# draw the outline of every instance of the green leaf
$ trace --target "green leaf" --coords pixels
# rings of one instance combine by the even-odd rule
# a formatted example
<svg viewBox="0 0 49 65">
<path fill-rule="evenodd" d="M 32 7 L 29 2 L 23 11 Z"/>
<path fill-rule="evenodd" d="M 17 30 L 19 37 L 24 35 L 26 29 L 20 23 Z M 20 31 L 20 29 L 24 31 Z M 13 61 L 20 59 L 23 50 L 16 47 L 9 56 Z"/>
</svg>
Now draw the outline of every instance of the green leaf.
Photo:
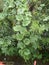
<svg viewBox="0 0 49 65">
<path fill-rule="evenodd" d="M 45 17 L 46 18 L 42 20 L 44 21 L 48 21 L 49 20 L 49 16 Z"/>
<path fill-rule="evenodd" d="M 31 34 L 30 36 L 30 40 L 32 43 L 37 42 L 39 37 L 38 36 L 38 35 Z"/>
<path fill-rule="evenodd" d="M 28 26 L 31 22 L 30 18 L 29 17 L 25 17 L 22 23 L 23 26 Z"/>
<path fill-rule="evenodd" d="M 29 45 L 30 43 L 30 39 L 26 38 L 23 40 L 23 41 L 25 45 Z"/>
<path fill-rule="evenodd" d="M 22 40 L 24 37 L 22 34 L 18 33 L 16 35 L 16 39 L 18 40 Z"/>
<path fill-rule="evenodd" d="M 40 25 L 39 32 L 39 33 L 43 33 L 44 29 L 45 31 L 46 29 L 45 25 Z"/>
<path fill-rule="evenodd" d="M 13 30 L 16 31 L 20 31 L 22 27 L 20 26 L 22 25 L 17 25 L 13 27 Z"/>
<path fill-rule="evenodd" d="M 0 44 L 1 46 L 4 42 L 4 41 L 1 37 L 0 39 Z"/>
<path fill-rule="evenodd" d="M 17 14 L 16 16 L 16 20 L 21 21 L 23 20 L 23 15 Z"/>
<path fill-rule="evenodd" d="M 21 49 L 20 48 L 19 53 L 25 60 L 26 62 L 29 58 L 30 60 L 30 50 L 28 49 Z"/>
<path fill-rule="evenodd" d="M 0 13 L 0 21 L 5 19 L 6 15 L 6 13 Z"/>
<path fill-rule="evenodd" d="M 39 29 L 39 21 L 34 20 L 36 21 L 33 20 L 31 25 L 30 30 L 34 31 L 38 31 Z"/>
<path fill-rule="evenodd" d="M 17 46 L 18 50 L 20 48 L 21 49 L 25 48 L 25 47 L 24 43 L 20 41 L 21 42 L 18 42 Z"/>
</svg>

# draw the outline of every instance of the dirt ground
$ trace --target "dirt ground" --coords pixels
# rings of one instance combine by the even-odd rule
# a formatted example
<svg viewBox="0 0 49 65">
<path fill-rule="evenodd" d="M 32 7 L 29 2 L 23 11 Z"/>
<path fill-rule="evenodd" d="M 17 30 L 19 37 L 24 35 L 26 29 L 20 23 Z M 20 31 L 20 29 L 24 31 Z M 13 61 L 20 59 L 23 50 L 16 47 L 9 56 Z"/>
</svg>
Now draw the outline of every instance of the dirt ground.
<svg viewBox="0 0 49 65">
<path fill-rule="evenodd" d="M 0 56 L 0 61 L 2 61 L 6 64 L 4 65 L 33 65 L 33 62 L 29 61 L 28 63 L 25 63 L 23 59 L 19 57 L 13 56 L 14 57 L 8 56 L 4 57 L 6 56 Z M 37 65 L 49 65 L 49 62 L 44 63 L 40 60 L 37 60 Z M 6 58 L 6 59 L 5 60 L 5 58 Z"/>
</svg>

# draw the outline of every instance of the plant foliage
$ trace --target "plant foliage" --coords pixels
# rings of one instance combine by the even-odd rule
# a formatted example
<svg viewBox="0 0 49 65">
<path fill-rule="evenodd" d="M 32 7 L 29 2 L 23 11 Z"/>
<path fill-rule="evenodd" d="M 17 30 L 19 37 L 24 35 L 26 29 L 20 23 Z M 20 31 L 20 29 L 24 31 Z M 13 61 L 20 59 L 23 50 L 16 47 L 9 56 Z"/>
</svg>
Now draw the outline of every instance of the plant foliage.
<svg viewBox="0 0 49 65">
<path fill-rule="evenodd" d="M 9 55 L 13 55 L 11 56 L 16 55 L 18 55 L 25 59 L 25 61 L 32 59 L 32 60 L 36 59 L 40 59 L 43 58 L 47 59 L 49 58 L 49 54 L 48 56 L 48 58 L 46 54 L 48 54 L 49 50 L 49 0 L 0 0 L 1 5 L 0 6 L 0 52 L 1 52 L 0 54 Z"/>
</svg>

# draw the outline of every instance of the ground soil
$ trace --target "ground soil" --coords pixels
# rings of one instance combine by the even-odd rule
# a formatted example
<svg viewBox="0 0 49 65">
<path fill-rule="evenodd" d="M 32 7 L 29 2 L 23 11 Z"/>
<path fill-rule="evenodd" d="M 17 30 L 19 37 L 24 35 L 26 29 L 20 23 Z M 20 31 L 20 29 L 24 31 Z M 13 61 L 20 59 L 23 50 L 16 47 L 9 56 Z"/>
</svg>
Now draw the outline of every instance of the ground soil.
<svg viewBox="0 0 49 65">
<path fill-rule="evenodd" d="M 3 56 L 0 56 L 0 61 L 2 61 L 6 64 L 4 65 L 33 65 L 33 61 L 29 61 L 28 63 L 25 63 L 23 59 L 19 57 L 13 56 L 5 56 L 7 57 Z M 42 60 L 37 60 L 37 65 L 49 65 L 49 62 L 43 63 Z M 5 60 L 5 58 L 6 58 L 6 59 Z"/>
</svg>

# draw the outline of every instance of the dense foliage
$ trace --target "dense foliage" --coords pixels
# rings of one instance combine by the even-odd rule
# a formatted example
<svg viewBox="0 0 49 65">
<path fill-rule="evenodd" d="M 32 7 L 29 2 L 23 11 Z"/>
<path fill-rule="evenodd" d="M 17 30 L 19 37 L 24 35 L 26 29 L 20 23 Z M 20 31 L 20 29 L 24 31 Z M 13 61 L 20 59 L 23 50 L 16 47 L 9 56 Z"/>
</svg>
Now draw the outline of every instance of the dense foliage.
<svg viewBox="0 0 49 65">
<path fill-rule="evenodd" d="M 49 49 L 49 0 L 0 0 L 0 54 L 9 55 L 13 56 L 14 55 L 18 55 L 25 59 L 25 61 L 29 60 L 30 59 L 34 60 L 35 59 L 41 59 L 43 58 L 48 60 L 49 58 L 49 53 L 48 55 Z"/>
</svg>

